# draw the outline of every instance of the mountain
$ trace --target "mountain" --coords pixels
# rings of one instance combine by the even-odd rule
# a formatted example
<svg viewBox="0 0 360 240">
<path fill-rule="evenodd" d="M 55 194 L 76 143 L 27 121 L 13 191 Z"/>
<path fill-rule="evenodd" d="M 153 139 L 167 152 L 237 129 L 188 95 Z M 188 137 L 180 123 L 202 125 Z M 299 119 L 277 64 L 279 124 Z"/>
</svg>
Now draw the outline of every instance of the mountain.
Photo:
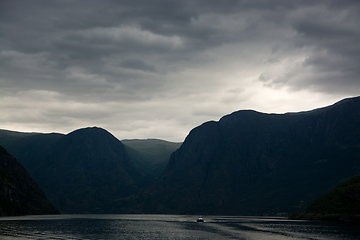
<svg viewBox="0 0 360 240">
<path fill-rule="evenodd" d="M 143 200 L 142 205 L 143 211 L 149 213 L 184 213 L 207 214 L 237 214 L 241 215 L 260 214 L 273 214 L 285 212 L 303 211 L 312 200 L 333 188 L 343 179 L 360 173 L 360 97 L 343 100 L 331 106 L 306 112 L 281 114 L 267 114 L 249 110 L 238 111 L 223 117 L 217 122 L 213 121 L 207 122 L 193 129 L 186 138 L 180 148 L 171 155 L 169 162 L 160 178 L 144 191 L 142 196 Z"/>
<path fill-rule="evenodd" d="M 16 159 L 11 156 L 1 145 L 0 147 L 0 216 L 19 215 L 53 214 L 57 214 L 59 213 L 49 202 L 44 194 L 36 183 Z"/>
<path fill-rule="evenodd" d="M 142 170 L 145 171 L 154 178 L 160 176 L 166 165 L 172 152 L 180 147 L 181 143 L 170 142 L 158 139 L 126 139 L 121 141 L 125 146 L 128 153 L 131 157 Z M 46 149 L 63 136 L 65 134 L 55 133 L 28 133 L 12 131 L 0 129 L 0 145 L 2 145 L 25 166 L 32 165 L 28 161 Z"/>
<path fill-rule="evenodd" d="M 4 146 L 10 154 L 16 158 L 20 163 L 26 167 L 32 163 L 28 163 L 29 159 L 34 158 L 38 154 L 50 146 L 56 141 L 61 138 L 65 134 L 53 133 L 26 133 L 13 131 L 5 130 L 0 129 L 0 145 Z"/>
<path fill-rule="evenodd" d="M 182 143 L 174 143 L 156 139 L 138 140 L 122 140 L 127 144 L 124 145 L 105 130 L 98 128 L 84 128 L 67 135 L 56 133 L 25 133 L 0 129 L 0 144 L 4 145 L 35 178 L 53 203 L 64 213 L 85 212 L 90 213 L 116 211 L 120 211 L 121 205 L 114 210 L 114 202 L 138 192 L 152 183 L 163 171 L 169 159 L 170 154 L 179 147 Z M 107 164 L 118 164 L 122 165 L 113 169 L 113 174 L 117 173 L 125 179 L 116 176 L 111 183 L 108 178 L 102 176 L 107 174 L 105 170 Z M 79 144 L 85 141 L 93 142 L 90 147 L 93 156 L 88 156 L 83 152 L 88 150 L 83 146 L 79 148 Z M 71 170 L 72 162 L 77 162 L 78 171 L 82 171 L 86 176 L 79 181 L 80 176 L 75 177 L 75 170 Z M 77 197 L 83 192 L 77 193 L 74 186 L 78 189 L 87 189 L 86 197 Z M 98 165 L 99 170 L 92 169 L 90 174 L 87 169 L 90 164 Z M 113 190 L 106 193 L 107 189 L 115 189 L 118 188 L 117 194 L 110 194 Z M 65 181 L 62 175 L 71 176 L 71 181 Z M 126 188 L 122 185 L 124 181 L 131 184 Z M 98 193 L 104 197 L 94 197 Z M 101 185 L 105 190 L 98 191 Z M 107 163 L 102 166 L 97 162 Z M 59 179 L 54 182 L 53 177 Z"/>
<path fill-rule="evenodd" d="M 307 208 L 306 212 L 312 213 L 331 214 L 360 214 L 360 175 L 351 178 L 351 179 L 338 185 L 333 189 L 329 192 L 319 197 L 313 201 L 311 203 Z"/>
<path fill-rule="evenodd" d="M 124 213 L 133 212 L 156 213 L 234 214 L 240 215 L 285 213 L 305 210 L 312 200 L 329 191 L 345 179 L 360 174 L 360 97 L 343 100 L 331 106 L 306 112 L 279 114 L 267 114 L 249 110 L 238 111 L 225 116 L 218 121 L 207 122 L 193 129 L 179 148 L 171 154 L 169 161 L 160 177 L 160 169 L 158 164 L 164 164 L 170 151 L 166 143 L 146 140 L 123 141 L 129 145 L 125 145 L 105 130 L 97 127 L 80 129 L 66 135 L 61 134 L 23 133 L 0 130 L 0 141 L 27 169 L 54 205 L 63 213 Z"/>
<path fill-rule="evenodd" d="M 27 166 L 31 174 L 46 194 L 51 202 L 63 213 L 112 213 L 118 211 L 117 209 L 112 209 L 111 202 L 117 199 L 125 197 L 137 193 L 151 183 L 154 180 L 143 172 L 131 158 L 122 143 L 107 131 L 100 128 L 94 127 L 90 128 L 79 129 L 61 137 L 49 147 L 29 160 Z"/>
<path fill-rule="evenodd" d="M 137 154 L 142 154 L 143 164 L 147 166 L 143 169 L 148 169 L 150 174 L 156 177 L 160 176 L 167 164 L 169 160 L 171 153 L 178 149 L 182 143 L 170 142 L 158 139 L 126 139 L 121 142 L 126 146 L 131 148 L 137 151 Z M 127 152 L 131 153 L 131 149 Z"/>
<path fill-rule="evenodd" d="M 353 177 L 348 180 L 341 183 L 329 192 L 313 200 L 307 208 L 305 212 L 297 212 L 293 213 L 288 216 L 290 219 L 303 220 L 315 220 L 338 221 L 353 221 L 360 222 L 360 175 Z"/>
</svg>

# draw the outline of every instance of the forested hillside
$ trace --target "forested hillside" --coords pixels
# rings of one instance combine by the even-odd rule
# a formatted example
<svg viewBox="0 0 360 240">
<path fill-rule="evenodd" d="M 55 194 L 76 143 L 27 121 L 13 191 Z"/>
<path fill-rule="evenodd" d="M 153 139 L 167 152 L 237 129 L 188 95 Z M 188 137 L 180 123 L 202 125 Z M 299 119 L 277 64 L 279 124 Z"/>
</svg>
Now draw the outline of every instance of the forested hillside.
<svg viewBox="0 0 360 240">
<path fill-rule="evenodd" d="M 291 219 L 324 220 L 329 220 L 336 221 L 340 220 L 345 221 L 347 220 L 360 222 L 360 175 L 351 178 L 337 186 L 329 192 L 317 198 L 309 204 L 305 212 L 299 212 L 293 213 L 288 217 Z"/>
</svg>

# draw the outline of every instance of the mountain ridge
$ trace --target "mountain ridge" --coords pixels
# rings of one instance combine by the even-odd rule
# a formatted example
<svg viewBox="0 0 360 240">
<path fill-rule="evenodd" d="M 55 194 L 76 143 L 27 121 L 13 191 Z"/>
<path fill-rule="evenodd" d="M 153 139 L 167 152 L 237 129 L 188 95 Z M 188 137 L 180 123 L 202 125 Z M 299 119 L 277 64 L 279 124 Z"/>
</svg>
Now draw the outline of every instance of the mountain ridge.
<svg viewBox="0 0 360 240">
<path fill-rule="evenodd" d="M 239 110 L 224 116 L 217 121 L 208 121 L 192 129 L 185 140 L 177 150 L 171 153 L 169 160 L 152 160 L 144 145 L 136 150 L 120 141 L 104 129 L 93 127 L 78 129 L 66 135 L 56 133 L 47 135 L 33 134 L 11 142 L 23 157 L 19 158 L 33 175 L 62 212 L 69 213 L 108 213 L 171 213 L 212 214 L 271 215 L 283 212 L 303 211 L 313 199 L 331 189 L 342 179 L 360 173 L 360 97 L 345 99 L 326 107 L 304 112 L 279 114 L 258 112 L 253 110 Z M 155 162 L 167 163 L 161 176 L 158 167 L 156 173 L 150 162 Z M 42 139 L 42 143 L 34 143 L 37 137 Z M 3 139 L 0 130 L 0 144 Z M 147 140 L 136 140 L 140 143 Z"/>
<path fill-rule="evenodd" d="M 349 174 L 357 174 L 360 170 L 360 166 L 357 160 L 359 155 L 360 111 L 360 97 L 345 100 L 330 106 L 305 113 L 297 114 L 269 114 L 261 113 L 251 110 L 241 110 L 222 117 L 218 122 L 212 121 L 207 122 L 191 130 L 181 147 L 171 155 L 169 163 L 161 177 L 144 192 L 145 203 L 144 208 L 146 212 L 151 212 L 229 214 L 274 214 L 278 212 L 289 212 L 296 208 L 303 209 L 316 195 L 333 186 L 339 178 L 343 178 Z M 323 167 L 325 171 L 322 175 L 327 181 L 322 180 L 316 175 Z M 333 177 L 331 171 L 339 171 Z M 291 201 L 291 205 L 286 203 L 286 198 Z M 294 191 L 291 186 L 296 187 L 298 192 Z M 279 199 L 275 203 L 272 199 Z M 311 183 L 311 179 L 316 182 Z"/>
<path fill-rule="evenodd" d="M 76 130 L 62 137 L 58 140 L 49 148 L 34 159 L 31 160 L 32 164 L 29 170 L 52 202 L 64 213 L 90 213 L 102 210 L 101 206 L 108 203 L 112 198 L 121 198 L 136 193 L 146 185 L 146 181 L 152 181 L 136 165 L 132 160 L 127 153 L 124 145 L 116 138 L 111 134 L 105 130 L 97 127 L 91 127 Z"/>
<path fill-rule="evenodd" d="M 96 127 L 88 127 L 82 129 L 78 129 L 68 134 L 50 133 L 25 133 L 6 130 L 0 130 L 0 144 L 6 145 L 38 182 L 53 204 L 66 213 L 73 213 L 81 211 L 86 212 L 92 211 L 91 207 L 95 208 L 94 212 L 108 212 L 113 209 L 112 202 L 138 192 L 150 184 L 155 178 L 159 176 L 166 165 L 172 149 L 176 149 L 178 144 L 162 140 L 129 140 L 137 145 L 131 147 L 124 144 L 104 129 Z M 115 193 L 99 202 L 91 197 L 85 198 L 80 196 L 81 201 L 93 202 L 92 206 L 83 207 L 76 207 L 74 201 L 69 199 L 68 193 L 72 193 L 72 198 L 77 199 L 75 191 L 79 191 L 81 185 L 88 192 L 94 192 L 90 195 L 96 196 L 96 192 L 101 193 L 99 190 L 102 180 L 96 181 L 99 177 L 94 171 L 93 164 L 98 164 L 95 168 L 97 173 L 108 164 L 113 164 L 113 168 L 109 168 L 102 176 L 108 178 L 112 171 L 117 168 L 118 173 L 114 176 L 111 184 L 103 184 L 104 189 L 109 189 L 109 186 L 118 186 L 118 195 L 112 189 L 108 192 Z M 150 145 L 155 148 L 147 155 L 134 149 L 148 149 Z M 80 181 L 73 178 L 77 175 L 89 175 L 93 174 L 93 178 L 86 177 Z M 106 137 L 94 134 L 94 132 L 103 132 Z M 71 139 L 72 135 L 78 135 L 77 139 Z M 86 161 L 93 158 L 92 164 Z M 101 164 L 95 162 L 102 159 Z M 128 189 L 123 188 L 127 183 Z M 102 193 L 105 197 L 110 194 Z M 118 159 L 116 164 L 113 159 Z M 80 182 L 77 187 L 75 182 Z M 123 177 L 122 181 L 118 176 Z M 75 185 L 78 190 L 74 189 Z"/>
</svg>

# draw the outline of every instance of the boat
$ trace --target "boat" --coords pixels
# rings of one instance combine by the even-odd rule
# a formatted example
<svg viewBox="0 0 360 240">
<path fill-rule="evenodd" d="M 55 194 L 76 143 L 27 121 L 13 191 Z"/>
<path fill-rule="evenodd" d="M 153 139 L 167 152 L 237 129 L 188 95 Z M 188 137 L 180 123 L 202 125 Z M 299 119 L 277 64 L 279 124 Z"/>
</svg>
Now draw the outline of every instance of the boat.
<svg viewBox="0 0 360 240">
<path fill-rule="evenodd" d="M 197 220 L 197 222 L 204 222 L 204 219 L 200 216 Z"/>
</svg>

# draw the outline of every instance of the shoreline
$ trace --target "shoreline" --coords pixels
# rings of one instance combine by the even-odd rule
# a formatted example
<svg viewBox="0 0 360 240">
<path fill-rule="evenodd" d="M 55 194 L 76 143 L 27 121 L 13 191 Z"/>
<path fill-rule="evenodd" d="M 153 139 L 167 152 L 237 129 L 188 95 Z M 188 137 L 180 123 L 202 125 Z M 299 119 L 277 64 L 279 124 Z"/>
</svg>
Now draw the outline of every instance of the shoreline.
<svg viewBox="0 0 360 240">
<path fill-rule="evenodd" d="M 290 220 L 310 220 L 327 221 L 346 222 L 354 222 L 358 224 L 360 224 L 360 214 L 345 214 L 347 213 L 341 214 L 336 214 L 312 213 L 298 212 L 297 212 L 290 214 L 287 218 Z"/>
</svg>

